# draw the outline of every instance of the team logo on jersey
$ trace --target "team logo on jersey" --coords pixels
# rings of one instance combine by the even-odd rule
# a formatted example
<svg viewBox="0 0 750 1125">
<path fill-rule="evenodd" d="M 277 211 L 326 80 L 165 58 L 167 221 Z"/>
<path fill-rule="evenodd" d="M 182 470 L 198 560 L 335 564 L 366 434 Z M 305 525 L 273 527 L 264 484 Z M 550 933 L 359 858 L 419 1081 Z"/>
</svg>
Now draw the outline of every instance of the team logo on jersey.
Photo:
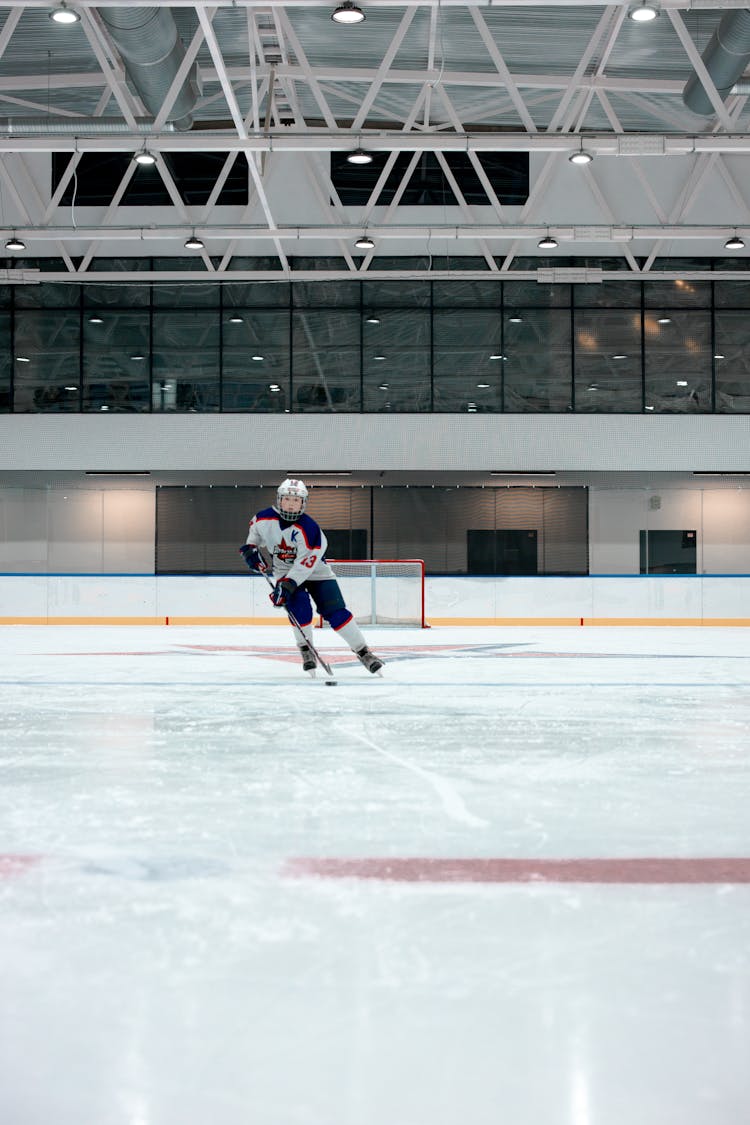
<svg viewBox="0 0 750 1125">
<path fill-rule="evenodd" d="M 283 562 L 293 562 L 296 558 L 296 549 L 292 545 L 287 543 L 283 535 L 280 544 L 277 546 L 275 554 L 278 559 Z M 291 538 L 294 539 L 294 533 Z"/>
</svg>

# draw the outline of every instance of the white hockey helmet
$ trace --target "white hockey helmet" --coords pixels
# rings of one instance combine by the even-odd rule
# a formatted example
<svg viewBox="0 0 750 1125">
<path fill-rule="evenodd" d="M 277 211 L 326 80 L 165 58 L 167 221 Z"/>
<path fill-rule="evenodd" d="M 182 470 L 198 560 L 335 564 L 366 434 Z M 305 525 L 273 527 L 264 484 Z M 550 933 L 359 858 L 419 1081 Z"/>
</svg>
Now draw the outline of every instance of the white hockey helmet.
<svg viewBox="0 0 750 1125">
<path fill-rule="evenodd" d="M 305 510 L 308 497 L 308 491 L 303 481 L 296 478 L 287 478 L 278 486 L 276 508 L 283 519 L 293 522 L 297 520 Z M 285 504 L 285 499 L 295 497 L 301 499 L 301 508 L 297 511 L 291 511 Z"/>
</svg>

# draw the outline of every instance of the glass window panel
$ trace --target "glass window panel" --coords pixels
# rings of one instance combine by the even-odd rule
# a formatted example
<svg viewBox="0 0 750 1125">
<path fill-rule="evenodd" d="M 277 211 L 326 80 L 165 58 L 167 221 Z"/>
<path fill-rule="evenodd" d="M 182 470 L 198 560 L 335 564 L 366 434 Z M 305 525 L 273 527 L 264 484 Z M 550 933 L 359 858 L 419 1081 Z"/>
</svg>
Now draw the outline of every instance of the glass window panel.
<svg viewBox="0 0 750 1125">
<path fill-rule="evenodd" d="M 641 302 L 641 286 L 639 281 L 624 280 L 622 281 L 607 281 L 600 284 L 576 284 L 571 287 L 575 306 L 580 308 L 587 307 L 631 307 L 640 308 Z"/>
<path fill-rule="evenodd" d="M 363 338 L 364 405 L 365 411 L 418 412 L 429 411 L 431 402 L 430 381 L 430 313 L 425 310 L 393 310 L 383 308 L 376 315 L 365 315 L 362 326 Z"/>
<path fill-rule="evenodd" d="M 364 281 L 363 304 L 365 308 L 373 308 L 386 306 L 395 307 L 414 307 L 429 308 L 431 300 L 431 282 L 419 280 L 402 279 L 391 281 Z"/>
<path fill-rule="evenodd" d="M 153 302 L 155 307 L 218 307 L 220 300 L 220 284 L 205 280 L 206 266 L 200 253 L 196 252 L 195 256 L 184 258 L 158 258 L 153 260 L 153 270 L 167 272 L 194 272 L 204 275 L 194 282 L 170 281 L 153 281 Z"/>
<path fill-rule="evenodd" d="M 436 411 L 467 412 L 501 411 L 502 407 L 502 317 L 500 309 L 476 310 L 463 309 L 459 310 L 434 310 L 434 399 Z"/>
<path fill-rule="evenodd" d="M 575 314 L 575 410 L 582 413 L 640 412 L 642 408 L 641 319 L 640 310 L 577 310 Z"/>
<path fill-rule="evenodd" d="M 750 309 L 750 280 L 746 281 L 718 281 L 714 283 L 714 300 L 716 308 L 741 308 Z"/>
<path fill-rule="evenodd" d="M 299 308 L 316 307 L 360 307 L 360 281 L 353 275 L 352 280 L 332 281 L 292 281 L 292 298 L 294 306 Z M 296 271 L 347 269 L 347 264 L 344 259 L 328 258 L 300 258 L 292 259 L 292 269 Z"/>
<path fill-rule="evenodd" d="M 654 323 L 648 320 L 644 321 L 646 393 L 646 406 L 656 412 L 672 412 L 679 413 L 707 411 L 711 409 L 711 337 L 710 312 L 670 310 L 668 323 Z"/>
<path fill-rule="evenodd" d="M 207 412 L 219 410 L 219 315 L 214 310 L 156 312 L 153 317 L 153 407 L 154 411 Z"/>
<path fill-rule="evenodd" d="M 11 286 L 7 285 L 0 285 L 0 307 L 5 308 L 9 307 L 11 303 Z"/>
<path fill-rule="evenodd" d="M 716 411 L 722 413 L 750 413 L 750 351 L 747 346 L 750 335 L 748 328 L 748 313 L 744 311 L 716 311 L 715 316 L 715 351 L 714 360 L 716 379 Z"/>
<path fill-rule="evenodd" d="M 250 308 L 224 309 L 223 320 L 223 391 L 222 410 L 230 411 L 282 412 L 289 407 L 289 346 L 290 320 L 288 310 L 262 310 Z"/>
<path fill-rule="evenodd" d="M 676 279 L 672 281 L 644 281 L 644 300 L 646 308 L 710 307 L 711 301 L 711 282 L 705 281 Z M 671 265 L 669 269 L 680 268 Z"/>
<path fill-rule="evenodd" d="M 10 412 L 11 406 L 11 367 L 10 344 L 11 339 L 10 322 L 10 315 L 3 312 L 0 316 L 0 413 Z"/>
<path fill-rule="evenodd" d="M 102 309 L 84 314 L 84 376 L 83 409 L 89 411 L 141 412 L 150 410 L 150 323 L 148 310 Z"/>
<path fill-rule="evenodd" d="M 357 411 L 361 409 L 360 376 L 360 311 L 330 310 L 298 310 L 293 315 L 294 360 L 293 365 L 293 410 L 299 412 Z"/>
<path fill-rule="evenodd" d="M 61 310 L 17 312 L 15 318 L 14 365 L 15 387 L 15 410 L 21 412 L 71 412 L 79 409 L 80 348 L 80 318 L 78 310 Z"/>
<path fill-rule="evenodd" d="M 566 283 L 548 284 L 535 281 L 512 280 L 512 272 L 504 283 L 504 298 L 506 307 L 562 307 L 570 305 L 572 297 L 572 286 Z M 535 271 L 540 268 L 555 267 L 561 263 L 539 258 L 515 259 L 513 265 L 514 269 Z"/>
<path fill-rule="evenodd" d="M 99 282 L 82 285 L 84 305 L 88 306 L 139 307 L 147 307 L 150 300 L 150 284 L 147 280 L 140 282 Z M 116 259 L 93 259 L 89 267 L 89 272 L 93 275 L 100 273 L 140 272 L 151 269 L 151 262 L 149 258 L 140 258 Z"/>
<path fill-rule="evenodd" d="M 486 307 L 499 308 L 502 300 L 502 285 L 497 281 L 484 280 L 466 281 L 437 281 L 433 283 L 433 302 L 436 307 Z"/>
<path fill-rule="evenodd" d="M 233 281 L 223 285 L 223 302 L 225 307 L 242 308 L 251 306 L 288 307 L 291 299 L 291 285 L 286 279 L 277 281 Z M 234 270 L 271 270 L 280 268 L 279 259 L 260 259 L 232 258 L 228 268 L 230 273 Z"/>
<path fill-rule="evenodd" d="M 26 267 L 38 269 L 42 272 L 55 272 L 71 277 L 72 282 L 43 282 L 39 284 L 21 285 L 16 286 L 15 301 L 16 308 L 77 308 L 80 302 L 80 284 L 75 283 L 78 279 L 75 274 L 69 272 L 64 262 L 56 257 L 23 262 Z"/>
<path fill-rule="evenodd" d="M 507 323 L 504 348 L 505 362 L 504 408 L 510 412 L 564 412 L 571 409 L 572 380 L 570 314 L 568 310 L 536 309 L 519 309 L 522 319 L 520 323 Z"/>
</svg>

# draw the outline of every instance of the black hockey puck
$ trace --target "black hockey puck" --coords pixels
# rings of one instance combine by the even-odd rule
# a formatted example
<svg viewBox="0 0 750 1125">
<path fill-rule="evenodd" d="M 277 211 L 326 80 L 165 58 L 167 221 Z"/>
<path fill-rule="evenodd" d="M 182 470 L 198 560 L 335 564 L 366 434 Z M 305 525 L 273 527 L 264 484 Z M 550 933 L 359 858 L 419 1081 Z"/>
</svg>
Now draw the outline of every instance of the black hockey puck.
<svg viewBox="0 0 750 1125">
<path fill-rule="evenodd" d="M 335 680 L 326 680 L 325 683 L 326 686 L 335 686 L 337 685 L 337 681 Z"/>
</svg>

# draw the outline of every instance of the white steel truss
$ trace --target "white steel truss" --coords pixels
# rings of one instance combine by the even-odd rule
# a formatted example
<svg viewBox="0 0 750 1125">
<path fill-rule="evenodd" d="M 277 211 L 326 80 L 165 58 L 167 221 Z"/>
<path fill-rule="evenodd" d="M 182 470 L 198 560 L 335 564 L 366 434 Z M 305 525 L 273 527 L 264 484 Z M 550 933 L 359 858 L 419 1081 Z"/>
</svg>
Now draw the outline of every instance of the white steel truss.
<svg viewBox="0 0 750 1125">
<path fill-rule="evenodd" d="M 747 6 L 740 0 L 661 0 L 659 72 L 642 64 L 649 28 L 633 29 L 625 0 L 548 0 L 534 7 L 534 26 L 525 24 L 526 0 L 369 0 L 361 28 L 341 30 L 329 19 L 335 0 L 156 0 L 178 17 L 185 53 L 157 112 L 149 117 L 98 9 L 118 6 L 116 0 L 70 0 L 81 19 L 74 40 L 51 24 L 47 0 L 0 1 L 0 109 L 0 237 L 22 237 L 29 257 L 41 259 L 40 273 L 9 267 L 12 279 L 62 275 L 43 268 L 46 256 L 61 259 L 67 279 L 108 276 L 97 259 L 151 256 L 185 258 L 185 238 L 195 232 L 206 244 L 197 256 L 203 270 L 172 270 L 213 281 L 244 277 L 410 277 L 431 271 L 435 241 L 474 261 L 471 269 L 448 269 L 447 276 L 519 276 L 517 256 L 540 257 L 537 241 L 552 233 L 567 269 L 668 277 L 669 256 L 717 258 L 713 276 L 734 275 L 723 244 L 731 233 L 750 238 L 750 203 L 742 187 L 750 171 L 750 118 L 742 85 L 725 101 L 715 87 L 701 54 L 724 9 Z M 147 144 L 170 201 L 147 218 L 122 203 L 137 167 L 128 163 L 108 207 L 76 207 L 61 203 L 88 153 L 134 154 Z M 328 157 L 360 147 L 387 154 L 385 165 L 364 206 L 343 204 L 328 168 Z M 501 201 L 481 161 L 486 153 L 529 153 L 531 175 L 527 202 L 515 207 Z M 171 153 L 223 153 L 205 203 L 184 201 L 169 165 Z M 423 153 L 433 153 L 448 187 L 449 201 L 442 208 L 404 205 L 411 174 Z M 185 79 L 195 68 L 198 97 L 192 129 L 178 133 L 168 119 Z M 243 209 L 219 204 L 222 189 L 239 158 L 247 168 L 249 198 Z M 686 75 L 696 72 L 715 113 L 703 120 L 685 108 L 681 97 Z M 487 198 L 483 205 L 467 202 L 449 154 L 465 154 Z M 386 205 L 378 201 L 401 153 L 410 158 Z M 50 153 L 69 153 L 67 168 L 53 190 L 48 169 Z M 582 146 L 596 159 L 587 169 L 572 169 L 567 159 Z M 296 270 L 293 259 L 300 255 L 323 262 L 318 270 Z M 360 255 L 353 242 L 366 232 L 377 245 Z M 259 258 L 257 269 L 236 263 L 237 257 Z M 44 41 L 55 44 L 43 73 Z M 38 29 L 39 49 L 26 46 Z M 138 269 L 137 280 L 158 275 Z"/>
</svg>

